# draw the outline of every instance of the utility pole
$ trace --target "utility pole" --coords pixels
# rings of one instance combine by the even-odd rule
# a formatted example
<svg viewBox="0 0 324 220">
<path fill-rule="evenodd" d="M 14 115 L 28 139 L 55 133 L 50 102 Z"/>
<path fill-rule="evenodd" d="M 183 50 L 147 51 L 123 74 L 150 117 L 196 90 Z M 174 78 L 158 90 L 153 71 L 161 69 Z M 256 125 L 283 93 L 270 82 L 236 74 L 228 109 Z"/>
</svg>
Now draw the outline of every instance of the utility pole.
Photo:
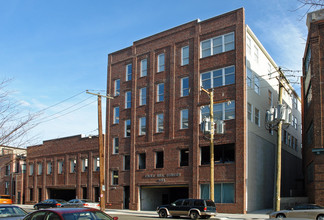
<svg viewBox="0 0 324 220">
<path fill-rule="evenodd" d="M 99 145 L 99 152 L 100 172 L 99 176 L 100 188 L 100 210 L 103 211 L 105 210 L 106 197 L 105 194 L 106 189 L 105 188 L 105 151 L 103 142 L 102 125 L 102 112 L 101 101 L 101 97 L 110 98 L 108 99 L 113 99 L 113 97 L 102 95 L 98 93 L 99 94 L 92 93 L 87 90 L 86 89 L 86 93 L 93 95 L 96 95 L 98 98 L 98 125 Z"/>
</svg>

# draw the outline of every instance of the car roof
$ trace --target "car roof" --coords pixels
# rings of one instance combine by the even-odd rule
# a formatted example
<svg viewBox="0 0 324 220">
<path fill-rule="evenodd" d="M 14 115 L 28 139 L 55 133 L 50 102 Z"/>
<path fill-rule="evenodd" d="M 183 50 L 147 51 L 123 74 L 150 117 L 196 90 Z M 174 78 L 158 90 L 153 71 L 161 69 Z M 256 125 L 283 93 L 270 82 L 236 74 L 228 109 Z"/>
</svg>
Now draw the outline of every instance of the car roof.
<svg viewBox="0 0 324 220">
<path fill-rule="evenodd" d="M 60 209 L 54 208 L 50 208 L 52 209 L 46 209 L 44 210 L 49 210 L 54 212 L 57 213 L 61 214 L 72 213 L 80 212 L 91 211 L 98 211 L 98 209 L 90 208 L 58 208 Z"/>
<path fill-rule="evenodd" d="M 9 205 L 4 204 L 0 204 L 0 207 L 14 207 L 21 208 L 18 206 L 9 204 Z"/>
</svg>

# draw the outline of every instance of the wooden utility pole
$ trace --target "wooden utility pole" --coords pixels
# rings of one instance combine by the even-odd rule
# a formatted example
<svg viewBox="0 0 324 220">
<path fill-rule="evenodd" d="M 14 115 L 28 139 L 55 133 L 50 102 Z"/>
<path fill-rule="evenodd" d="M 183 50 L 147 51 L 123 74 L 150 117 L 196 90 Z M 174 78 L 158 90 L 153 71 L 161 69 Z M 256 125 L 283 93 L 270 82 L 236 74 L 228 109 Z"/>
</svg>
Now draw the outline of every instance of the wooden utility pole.
<svg viewBox="0 0 324 220">
<path fill-rule="evenodd" d="M 102 95 L 98 93 L 99 94 L 92 93 L 87 90 L 86 92 L 89 94 L 96 95 L 98 98 L 98 125 L 99 145 L 99 159 L 100 165 L 99 163 L 100 169 L 99 179 L 100 187 L 100 209 L 101 211 L 105 211 L 105 205 L 106 201 L 105 190 L 106 192 L 105 185 L 105 151 L 103 142 L 102 125 L 102 116 L 101 97 L 103 97 L 113 99 L 113 97 Z"/>
</svg>

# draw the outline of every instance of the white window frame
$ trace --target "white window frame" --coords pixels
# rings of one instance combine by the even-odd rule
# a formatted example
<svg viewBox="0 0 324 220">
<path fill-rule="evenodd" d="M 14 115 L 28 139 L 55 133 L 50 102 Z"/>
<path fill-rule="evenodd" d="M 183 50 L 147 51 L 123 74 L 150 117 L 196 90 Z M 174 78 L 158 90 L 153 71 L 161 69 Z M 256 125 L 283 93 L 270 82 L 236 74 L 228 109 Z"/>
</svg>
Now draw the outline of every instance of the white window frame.
<svg viewBox="0 0 324 220">
<path fill-rule="evenodd" d="M 180 112 L 180 129 L 188 129 L 189 127 L 189 110 L 187 109 L 182 109 Z"/>
<path fill-rule="evenodd" d="M 250 103 L 248 103 L 247 108 L 247 115 L 248 113 L 247 117 L 249 121 L 250 120 L 252 123 L 253 121 L 253 105 Z M 249 120 L 249 115 L 250 115 L 250 119 Z M 250 106 L 250 110 L 249 108 Z"/>
<path fill-rule="evenodd" d="M 40 163 L 39 161 L 37 164 L 37 175 L 42 175 L 42 169 L 43 171 L 42 165 L 41 161 Z"/>
<path fill-rule="evenodd" d="M 70 159 L 70 173 L 76 173 L 76 159 Z"/>
<path fill-rule="evenodd" d="M 120 111 L 119 106 L 115 107 L 113 109 L 113 124 L 119 124 L 119 119 Z M 117 114 L 118 112 L 118 116 Z"/>
<path fill-rule="evenodd" d="M 49 161 L 47 163 L 47 175 L 53 174 L 52 173 L 52 163 L 53 162 Z"/>
<path fill-rule="evenodd" d="M 246 70 L 247 77 L 246 82 L 247 80 L 247 86 L 251 88 L 253 88 L 253 72 L 248 66 Z"/>
<path fill-rule="evenodd" d="M 59 160 L 58 163 L 58 174 L 62 174 L 64 169 L 64 161 L 63 160 Z"/>
<path fill-rule="evenodd" d="M 131 81 L 132 79 L 132 64 L 130 63 L 131 64 L 127 64 L 126 67 L 126 81 Z M 128 68 L 131 67 L 130 69 Z"/>
<path fill-rule="evenodd" d="M 165 90 L 164 85 L 165 87 L 164 83 L 161 83 L 157 84 L 157 102 L 161 102 L 164 101 L 164 92 Z M 163 86 L 163 91 L 161 91 L 161 86 Z"/>
<path fill-rule="evenodd" d="M 140 118 L 139 119 L 139 135 L 146 135 L 146 117 L 142 117 Z M 144 127 L 144 132 L 143 130 Z"/>
<path fill-rule="evenodd" d="M 251 42 L 252 42 L 250 37 L 248 36 L 247 35 L 247 39 L 246 46 L 247 44 L 247 49 L 246 50 L 248 51 L 246 51 L 248 55 L 251 55 L 252 50 L 251 46 Z"/>
<path fill-rule="evenodd" d="M 128 136 L 127 133 L 127 124 L 129 121 L 130 130 L 131 130 L 131 121 L 132 120 L 129 119 L 125 120 L 125 130 L 124 137 L 128 137 L 132 136 L 131 135 L 131 131 L 130 131 L 130 135 Z"/>
<path fill-rule="evenodd" d="M 231 100 L 230 99 L 230 103 L 234 105 L 234 118 L 226 118 L 226 115 L 228 108 L 229 105 L 228 104 L 229 102 L 224 102 L 216 104 L 215 103 L 213 107 L 214 111 L 214 120 L 224 120 L 222 121 L 228 120 L 232 120 L 236 118 L 236 109 L 235 100 Z M 208 116 L 209 118 L 210 106 L 208 105 L 204 105 L 206 106 L 201 106 L 200 111 L 200 122 L 202 122 L 203 118 L 202 110 L 206 108 L 208 111 Z M 221 105 L 222 113 L 221 119 L 217 119 L 216 115 L 215 114 L 218 105 Z"/>
<path fill-rule="evenodd" d="M 82 172 L 86 172 L 88 169 L 88 158 L 83 158 L 82 161 Z"/>
<path fill-rule="evenodd" d="M 30 176 L 34 174 L 34 164 L 29 164 L 29 174 Z"/>
<path fill-rule="evenodd" d="M 235 84 L 235 67 L 233 64 L 232 66 L 228 66 L 223 68 L 212 70 L 213 71 L 204 72 L 200 74 L 200 83 L 203 88 L 203 76 L 205 74 L 209 74 L 210 76 L 210 78 L 204 80 L 205 81 L 210 80 L 211 88 L 217 88 L 222 86 L 231 85 Z M 214 80 L 212 79 L 217 78 L 215 77 L 214 76 L 214 72 L 218 72 L 216 71 L 222 71 L 222 75 L 217 77 L 218 79 L 219 78 L 221 77 L 222 79 L 222 85 L 214 87 Z M 228 76 L 229 75 L 234 75 L 234 83 L 228 84 L 226 84 L 226 76 Z M 234 72 L 230 74 L 226 74 L 226 70 L 234 67 Z M 209 88 L 205 88 L 205 89 L 209 89 Z"/>
<path fill-rule="evenodd" d="M 181 95 L 180 93 L 181 97 L 188 96 L 189 94 L 189 90 L 190 92 L 189 87 L 189 77 L 185 77 L 181 78 Z M 188 82 L 188 88 L 184 88 L 184 80 L 187 80 Z M 188 91 L 186 95 L 184 95 L 185 91 Z"/>
<path fill-rule="evenodd" d="M 94 164 L 93 169 L 94 167 L 94 171 L 100 171 L 100 160 L 99 156 L 95 156 L 97 157 L 94 157 L 93 164 Z"/>
<path fill-rule="evenodd" d="M 181 66 L 188 65 L 189 63 L 189 46 L 185 46 L 181 48 Z"/>
<path fill-rule="evenodd" d="M 235 36 L 234 32 L 231 32 L 229 33 L 211 38 L 200 42 L 200 58 L 203 58 L 211 56 L 225 52 L 233 50 L 235 50 Z M 214 51 L 216 46 L 215 44 L 214 46 L 214 41 L 217 39 L 221 39 L 221 44 L 216 45 L 219 46 L 223 47 L 222 48 L 221 52 L 218 52 Z M 233 35 L 233 38 L 234 40 L 228 43 L 225 43 L 225 37 L 230 36 L 228 35 Z M 233 49 L 226 50 L 226 45 L 230 43 L 233 44 Z M 203 52 L 208 50 L 210 54 L 203 56 Z M 203 48 L 203 44 L 208 45 L 206 48 Z"/>
<path fill-rule="evenodd" d="M 120 79 L 116 79 L 114 82 L 114 96 L 119 96 L 120 94 Z"/>
<path fill-rule="evenodd" d="M 147 75 L 147 59 L 142 59 L 141 62 L 141 66 L 140 77 L 148 76 Z"/>
<path fill-rule="evenodd" d="M 142 87 L 144 88 L 140 88 L 140 101 L 139 105 L 141 106 L 146 105 L 147 99 L 147 87 Z M 145 90 L 145 95 L 144 93 Z"/>
<path fill-rule="evenodd" d="M 164 131 L 164 114 L 162 113 L 158 114 L 156 116 L 156 132 L 159 133 L 160 133 Z"/>
<path fill-rule="evenodd" d="M 113 154 L 118 154 L 119 152 L 119 138 L 118 137 L 114 137 L 113 140 Z"/>
<path fill-rule="evenodd" d="M 254 81 L 253 79 L 254 91 L 258 94 L 260 94 L 260 80 L 259 75 L 258 77 L 255 73 L 253 77 Z"/>
<path fill-rule="evenodd" d="M 260 118 L 261 112 L 260 114 L 260 109 L 259 109 L 255 107 L 254 108 L 254 121 L 257 126 L 260 127 L 261 122 L 260 121 L 261 119 Z M 256 117 L 258 119 L 256 122 Z"/>
<path fill-rule="evenodd" d="M 126 91 L 125 94 L 125 109 L 127 109 L 131 108 L 132 95 L 131 91 Z M 131 99 L 128 99 L 129 98 Z"/>
<path fill-rule="evenodd" d="M 254 46 L 254 61 L 257 63 L 259 63 L 259 49 L 255 44 Z"/>
<path fill-rule="evenodd" d="M 157 65 L 158 64 L 157 68 L 157 72 L 161 72 L 165 70 L 165 55 L 166 54 L 162 53 L 158 55 L 158 61 Z"/>
</svg>

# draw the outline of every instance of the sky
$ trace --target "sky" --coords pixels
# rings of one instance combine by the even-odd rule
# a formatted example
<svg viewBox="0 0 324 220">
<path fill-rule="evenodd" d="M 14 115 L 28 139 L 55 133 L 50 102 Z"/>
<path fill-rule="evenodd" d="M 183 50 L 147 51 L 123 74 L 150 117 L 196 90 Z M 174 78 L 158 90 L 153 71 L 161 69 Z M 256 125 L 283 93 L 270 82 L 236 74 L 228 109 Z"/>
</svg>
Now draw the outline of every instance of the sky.
<svg viewBox="0 0 324 220">
<path fill-rule="evenodd" d="M 57 0 L 53 1 L 35 0 L 0 0 L 0 80 L 12 79 L 6 89 L 10 90 L 10 98 L 20 104 L 21 114 L 36 113 L 41 113 L 36 122 L 38 124 L 28 136 L 30 140 L 29 145 L 40 144 L 45 140 L 53 139 L 82 134 L 89 135 L 98 135 L 97 96 L 86 94 L 86 90 L 96 93 L 105 94 L 107 75 L 107 58 L 108 54 L 132 45 L 135 41 L 197 19 L 204 20 L 239 8 L 244 7 L 246 23 L 253 31 L 278 66 L 291 70 L 301 70 L 303 57 L 307 35 L 305 8 L 298 9 L 302 4 L 297 0 L 201 0 L 197 1 L 189 0 L 166 0 L 162 1 L 142 0 L 135 1 L 131 0 L 115 1 L 111 0 L 96 0 L 92 1 L 82 0 Z M 296 90 L 300 90 L 300 84 L 293 84 Z M 105 104 L 103 100 L 103 116 L 105 113 Z M 296 81 L 297 77 L 292 77 L 292 81 Z M 300 72 L 293 73 L 300 76 Z"/>
</svg>

